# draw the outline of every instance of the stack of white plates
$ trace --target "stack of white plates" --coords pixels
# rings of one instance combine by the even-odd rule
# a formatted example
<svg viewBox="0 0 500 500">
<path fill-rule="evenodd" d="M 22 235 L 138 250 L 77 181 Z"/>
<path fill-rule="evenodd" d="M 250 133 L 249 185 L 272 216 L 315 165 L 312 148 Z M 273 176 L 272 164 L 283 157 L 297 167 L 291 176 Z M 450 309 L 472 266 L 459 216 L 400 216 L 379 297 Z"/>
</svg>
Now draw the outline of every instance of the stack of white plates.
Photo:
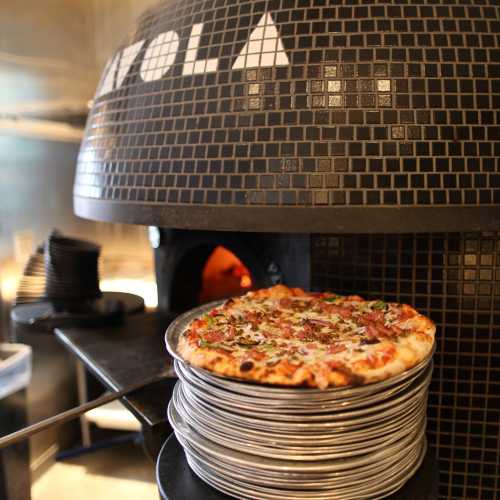
<svg viewBox="0 0 500 500">
<path fill-rule="evenodd" d="M 184 315 L 171 325 L 167 334 L 167 347 L 176 360 L 175 367 L 179 378 L 168 411 L 170 422 L 184 450 L 191 469 L 203 480 L 217 489 L 236 498 L 266 500 L 383 498 L 400 489 L 419 467 L 426 452 L 425 434 L 427 393 L 432 370 L 431 356 L 411 370 L 383 382 L 357 387 L 326 389 L 292 388 L 260 385 L 217 376 L 204 370 L 191 367 L 180 359 L 176 351 L 178 337 L 190 320 L 211 308 L 212 304 Z"/>
</svg>

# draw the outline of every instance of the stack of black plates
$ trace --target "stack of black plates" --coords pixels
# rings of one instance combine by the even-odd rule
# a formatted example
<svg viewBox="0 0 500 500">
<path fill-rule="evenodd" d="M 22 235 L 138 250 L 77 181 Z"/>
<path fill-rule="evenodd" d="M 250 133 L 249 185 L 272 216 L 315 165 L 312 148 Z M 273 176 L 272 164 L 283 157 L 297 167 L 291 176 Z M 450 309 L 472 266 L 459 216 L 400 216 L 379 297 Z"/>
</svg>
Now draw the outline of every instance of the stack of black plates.
<svg viewBox="0 0 500 500">
<path fill-rule="evenodd" d="M 169 419 L 177 438 L 184 448 L 189 465 L 198 476 L 213 487 L 236 498 L 266 500 L 383 498 L 400 489 L 419 467 L 427 450 L 425 436 L 427 394 L 432 370 L 431 357 L 404 373 L 385 381 L 365 386 L 327 389 L 294 388 L 260 385 L 217 376 L 207 371 L 189 366 L 178 355 L 176 348 L 179 335 L 191 320 L 215 305 L 209 304 L 178 318 L 167 331 L 167 347 L 176 360 L 175 365 L 179 380 L 168 409 Z"/>
<path fill-rule="evenodd" d="M 49 238 L 45 246 L 46 298 L 56 301 L 95 299 L 101 296 L 98 273 L 98 261 L 101 247 L 90 242 L 64 237 L 54 232 Z"/>
</svg>

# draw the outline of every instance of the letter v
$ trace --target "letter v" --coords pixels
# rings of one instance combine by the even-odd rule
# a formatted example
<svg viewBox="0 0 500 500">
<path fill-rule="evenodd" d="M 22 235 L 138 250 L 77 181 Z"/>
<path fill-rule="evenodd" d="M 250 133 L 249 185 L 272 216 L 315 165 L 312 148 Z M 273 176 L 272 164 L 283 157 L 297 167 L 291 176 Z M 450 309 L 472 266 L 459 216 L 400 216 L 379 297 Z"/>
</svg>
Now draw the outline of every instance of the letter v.
<svg viewBox="0 0 500 500">
<path fill-rule="evenodd" d="M 142 40 L 124 49 L 121 55 L 117 76 L 116 88 L 121 87 L 129 71 L 137 56 L 144 44 L 146 40 Z"/>
</svg>

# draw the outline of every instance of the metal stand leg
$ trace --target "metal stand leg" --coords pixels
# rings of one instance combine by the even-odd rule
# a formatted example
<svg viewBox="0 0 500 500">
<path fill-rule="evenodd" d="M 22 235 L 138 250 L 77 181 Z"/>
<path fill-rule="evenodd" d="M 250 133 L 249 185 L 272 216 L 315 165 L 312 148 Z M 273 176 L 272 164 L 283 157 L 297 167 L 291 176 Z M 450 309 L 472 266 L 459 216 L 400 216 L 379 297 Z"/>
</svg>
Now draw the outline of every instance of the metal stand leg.
<svg viewBox="0 0 500 500">
<path fill-rule="evenodd" d="M 87 392 L 86 373 L 84 365 L 78 360 L 76 360 L 76 371 L 77 381 L 78 399 L 80 404 L 87 402 Z M 90 426 L 84 414 L 80 418 L 80 423 L 82 446 L 85 447 L 91 447 Z"/>
</svg>

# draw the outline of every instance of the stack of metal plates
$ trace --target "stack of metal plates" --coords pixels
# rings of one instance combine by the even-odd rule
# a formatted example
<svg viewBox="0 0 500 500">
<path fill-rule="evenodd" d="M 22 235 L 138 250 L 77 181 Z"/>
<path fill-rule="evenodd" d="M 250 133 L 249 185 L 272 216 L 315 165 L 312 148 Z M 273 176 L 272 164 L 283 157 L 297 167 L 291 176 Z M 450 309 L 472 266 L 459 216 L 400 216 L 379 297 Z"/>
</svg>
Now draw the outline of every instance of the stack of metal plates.
<svg viewBox="0 0 500 500">
<path fill-rule="evenodd" d="M 203 313 L 206 307 L 175 322 L 167 333 L 167 346 L 176 359 L 175 366 L 179 378 L 168 410 L 169 420 L 184 450 L 191 469 L 203 480 L 222 492 L 237 498 L 267 500 L 308 499 L 349 499 L 383 498 L 400 489 L 419 467 L 426 452 L 425 432 L 427 395 L 432 369 L 431 357 L 412 369 L 389 380 L 364 386 L 326 389 L 294 388 L 260 385 L 217 376 L 207 371 L 189 366 L 181 360 L 176 351 L 178 337 L 192 317 Z"/>
</svg>

